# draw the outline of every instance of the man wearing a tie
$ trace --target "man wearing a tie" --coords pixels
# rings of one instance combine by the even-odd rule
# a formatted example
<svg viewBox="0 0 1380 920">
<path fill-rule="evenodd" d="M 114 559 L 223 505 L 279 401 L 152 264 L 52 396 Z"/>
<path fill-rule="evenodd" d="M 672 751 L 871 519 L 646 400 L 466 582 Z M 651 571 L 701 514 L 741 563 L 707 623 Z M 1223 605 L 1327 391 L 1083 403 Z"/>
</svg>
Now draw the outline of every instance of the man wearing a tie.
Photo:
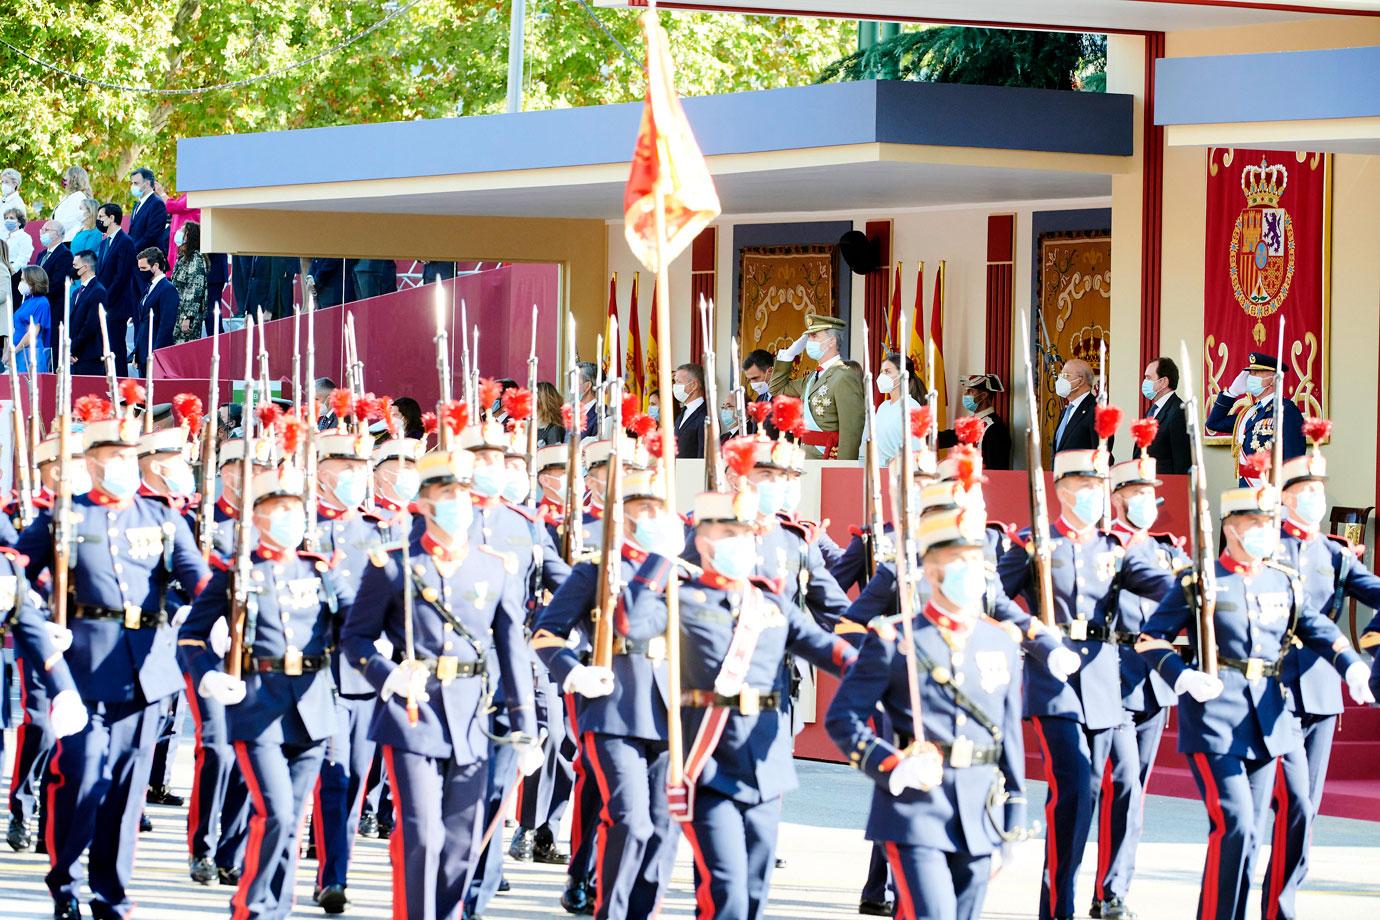
<svg viewBox="0 0 1380 920">
<path fill-rule="evenodd" d="M 810 458 L 857 460 L 865 415 L 864 397 L 860 376 L 846 366 L 840 354 L 845 324 L 843 318 L 806 313 L 806 331 L 793 344 L 777 353 L 769 388 L 772 396 L 786 395 L 801 398 L 806 429 L 801 439 Z M 818 365 L 816 369 L 805 377 L 793 379 L 794 360 L 803 352 Z"/>
<path fill-rule="evenodd" d="M 1099 447 L 1095 424 L 1095 409 L 1097 401 L 1092 392 L 1095 380 L 1094 372 L 1090 364 L 1082 359 L 1072 358 L 1066 362 L 1055 382 L 1055 394 L 1065 400 L 1066 404 L 1054 431 L 1053 450 L 1055 454 L 1071 450 L 1091 450 Z"/>
<path fill-rule="evenodd" d="M 1146 366 L 1142 383 L 1142 396 L 1151 403 L 1145 415 L 1158 423 L 1156 437 L 1144 452 L 1137 444 L 1132 456 L 1139 459 L 1143 452 L 1156 460 L 1158 473 L 1187 474 L 1191 465 L 1190 449 L 1183 401 L 1176 393 L 1179 377 L 1178 367 L 1169 357 L 1157 357 Z"/>
<path fill-rule="evenodd" d="M 1240 458 L 1260 451 L 1273 450 L 1274 436 L 1274 415 L 1276 356 L 1264 353 L 1249 353 L 1247 365 L 1228 388 L 1217 394 L 1206 421 L 1206 427 L 1214 431 L 1233 431 L 1233 455 L 1236 461 L 1240 487 L 1256 485 L 1254 481 L 1240 475 Z M 1286 461 L 1303 454 L 1305 450 L 1302 413 L 1294 402 L 1286 398 L 1282 406 L 1283 457 Z M 1286 363 L 1282 373 L 1287 376 L 1289 369 Z"/>
</svg>

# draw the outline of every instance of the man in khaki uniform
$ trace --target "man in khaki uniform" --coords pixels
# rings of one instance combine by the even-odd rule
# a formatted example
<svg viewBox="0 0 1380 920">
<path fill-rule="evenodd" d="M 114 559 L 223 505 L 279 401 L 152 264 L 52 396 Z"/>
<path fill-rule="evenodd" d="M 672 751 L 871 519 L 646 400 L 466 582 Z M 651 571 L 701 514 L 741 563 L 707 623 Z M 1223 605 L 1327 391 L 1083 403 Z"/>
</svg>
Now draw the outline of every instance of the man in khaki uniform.
<svg viewBox="0 0 1380 920">
<path fill-rule="evenodd" d="M 777 353 L 770 385 L 771 396 L 786 395 L 801 398 L 806 429 L 802 439 L 807 448 L 807 456 L 816 459 L 858 459 L 865 414 L 864 396 L 860 376 L 846 365 L 840 354 L 845 323 L 841 318 L 808 313 L 805 332 L 790 346 Z M 815 371 L 800 379 L 792 379 L 794 360 L 803 352 L 819 364 Z"/>
</svg>

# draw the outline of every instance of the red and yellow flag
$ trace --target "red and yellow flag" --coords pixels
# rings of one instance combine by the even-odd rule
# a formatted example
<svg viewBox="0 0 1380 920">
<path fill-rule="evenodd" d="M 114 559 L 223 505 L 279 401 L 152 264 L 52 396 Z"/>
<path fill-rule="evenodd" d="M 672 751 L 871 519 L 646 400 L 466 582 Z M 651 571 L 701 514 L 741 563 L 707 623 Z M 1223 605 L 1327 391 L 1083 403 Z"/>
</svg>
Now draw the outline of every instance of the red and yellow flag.
<svg viewBox="0 0 1380 920">
<path fill-rule="evenodd" d="M 924 326 L 923 299 L 925 263 L 921 261 L 918 266 L 915 298 L 912 321 L 909 325 L 910 334 L 905 353 L 910 359 L 922 386 L 927 386 L 926 373 L 924 338 L 923 330 Z"/>
<path fill-rule="evenodd" d="M 933 375 L 937 397 L 933 408 L 939 429 L 943 430 L 948 427 L 947 412 L 947 393 L 943 355 L 943 318 L 945 287 L 945 262 L 941 259 L 936 277 L 934 295 L 931 308 L 930 336 L 933 343 L 934 355 Z"/>
<path fill-rule="evenodd" d="M 625 393 L 635 396 L 641 406 L 643 399 L 645 374 L 642 363 L 642 351 L 638 299 L 638 273 L 635 272 L 632 285 L 630 309 L 627 324 L 627 346 L 625 362 L 626 379 L 624 385 Z"/>
<path fill-rule="evenodd" d="M 898 350 L 899 327 L 901 311 L 901 263 L 898 259 L 895 266 L 891 296 L 887 311 L 883 355 Z"/>
<path fill-rule="evenodd" d="M 625 234 L 631 250 L 649 270 L 656 271 L 668 264 L 693 241 L 700 231 L 720 214 L 721 206 L 707 166 L 674 88 L 674 65 L 669 53 L 667 35 L 650 9 L 640 17 L 647 48 L 647 94 L 625 193 Z"/>
<path fill-rule="evenodd" d="M 650 397 L 654 394 L 659 394 L 660 389 L 658 363 L 659 357 L 659 345 L 657 336 L 658 320 L 658 306 L 655 281 L 653 281 L 648 339 L 644 357 L 644 369 L 642 406 L 644 411 L 648 408 Z"/>
<path fill-rule="evenodd" d="M 618 337 L 617 272 L 610 276 L 608 310 L 603 337 L 603 352 L 600 359 L 605 380 L 623 375 L 619 363 L 622 357 Z"/>
</svg>

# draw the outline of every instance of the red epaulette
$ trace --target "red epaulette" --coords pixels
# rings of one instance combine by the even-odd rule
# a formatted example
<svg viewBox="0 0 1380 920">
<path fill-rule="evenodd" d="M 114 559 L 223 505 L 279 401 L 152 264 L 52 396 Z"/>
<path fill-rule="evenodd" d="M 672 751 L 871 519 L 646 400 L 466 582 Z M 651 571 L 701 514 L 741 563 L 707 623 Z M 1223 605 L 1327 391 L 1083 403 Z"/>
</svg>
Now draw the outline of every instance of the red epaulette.
<svg viewBox="0 0 1380 920">
<path fill-rule="evenodd" d="M 864 529 L 859 525 L 853 525 L 848 528 L 849 537 L 859 538 L 863 538 L 865 534 Z"/>
<path fill-rule="evenodd" d="M 538 522 L 539 518 L 538 512 L 526 505 L 513 503 L 504 501 L 504 506 L 518 513 L 527 520 L 532 523 Z"/>
<path fill-rule="evenodd" d="M 27 556 L 13 547 L 7 546 L 0 546 L 0 552 L 14 561 L 18 567 L 26 566 L 29 560 Z"/>
<path fill-rule="evenodd" d="M 764 590 L 774 594 L 781 594 L 781 585 L 777 580 L 765 576 L 753 575 L 748 578 L 750 583 Z"/>
<path fill-rule="evenodd" d="M 334 568 L 344 556 L 338 549 L 329 557 L 321 553 L 299 550 L 297 555 L 313 563 L 314 568 L 320 573 Z"/>
<path fill-rule="evenodd" d="M 683 524 L 687 526 L 694 526 L 694 522 L 693 513 L 684 513 L 679 515 L 680 518 Z"/>
<path fill-rule="evenodd" d="M 807 523 L 799 520 L 779 520 L 779 523 L 782 528 L 795 533 L 808 543 L 812 541 L 812 531 Z"/>
<path fill-rule="evenodd" d="M 1188 541 L 1186 537 L 1172 534 L 1167 532 L 1149 532 L 1148 535 L 1160 543 L 1185 552 Z"/>
<path fill-rule="evenodd" d="M 1363 558 L 1366 550 L 1365 544 L 1353 542 L 1345 536 L 1329 533 L 1323 534 L 1330 540 L 1340 544 L 1355 555 L 1359 559 Z"/>
<path fill-rule="evenodd" d="M 1102 530 L 1101 533 L 1112 538 L 1124 548 L 1130 545 L 1132 535 L 1123 531 L 1113 529 L 1109 530 Z"/>
<path fill-rule="evenodd" d="M 212 552 L 209 557 L 208 562 L 210 566 L 221 571 L 229 572 L 232 567 L 231 561 L 223 557 L 218 553 Z"/>
</svg>

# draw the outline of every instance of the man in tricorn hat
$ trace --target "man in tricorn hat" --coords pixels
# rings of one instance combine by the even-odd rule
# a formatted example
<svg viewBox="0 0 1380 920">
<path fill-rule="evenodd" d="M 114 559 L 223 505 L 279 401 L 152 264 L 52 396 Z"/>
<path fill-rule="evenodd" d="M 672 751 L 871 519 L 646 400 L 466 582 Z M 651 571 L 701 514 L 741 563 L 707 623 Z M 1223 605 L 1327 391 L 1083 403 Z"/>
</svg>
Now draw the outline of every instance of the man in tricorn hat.
<svg viewBox="0 0 1380 920">
<path fill-rule="evenodd" d="M 1274 418 L 1275 376 L 1278 363 L 1274 355 L 1253 352 L 1248 355 L 1248 365 L 1240 372 L 1229 387 L 1217 395 L 1206 420 L 1206 427 L 1216 431 L 1233 430 L 1233 454 L 1237 461 L 1239 486 L 1257 485 L 1241 474 L 1240 460 L 1244 456 L 1271 449 L 1274 442 Z M 1283 407 L 1283 454 L 1285 461 L 1301 455 L 1305 449 L 1302 413 L 1292 401 L 1286 398 Z M 1235 408 L 1243 395 L 1251 397 L 1239 408 Z M 1290 370 L 1286 364 L 1282 370 L 1286 376 Z"/>
<path fill-rule="evenodd" d="M 1010 469 L 1012 444 L 1010 430 L 1006 422 L 996 414 L 993 402 L 996 394 L 1005 392 L 1000 378 L 992 372 L 965 376 L 959 379 L 962 405 L 967 415 L 983 419 L 984 427 L 979 443 L 984 468 L 1001 470 Z M 939 449 L 951 448 L 958 444 L 960 440 L 954 428 L 939 431 L 937 445 Z"/>
<path fill-rule="evenodd" d="M 805 331 L 793 344 L 777 353 L 770 386 L 771 396 L 786 395 L 800 398 L 804 404 L 805 431 L 801 437 L 809 456 L 815 459 L 858 460 L 864 417 L 864 399 L 860 379 L 844 363 L 841 352 L 845 322 L 842 318 L 807 313 Z M 791 379 L 794 360 L 803 352 L 819 365 L 814 371 L 801 379 Z"/>
</svg>

